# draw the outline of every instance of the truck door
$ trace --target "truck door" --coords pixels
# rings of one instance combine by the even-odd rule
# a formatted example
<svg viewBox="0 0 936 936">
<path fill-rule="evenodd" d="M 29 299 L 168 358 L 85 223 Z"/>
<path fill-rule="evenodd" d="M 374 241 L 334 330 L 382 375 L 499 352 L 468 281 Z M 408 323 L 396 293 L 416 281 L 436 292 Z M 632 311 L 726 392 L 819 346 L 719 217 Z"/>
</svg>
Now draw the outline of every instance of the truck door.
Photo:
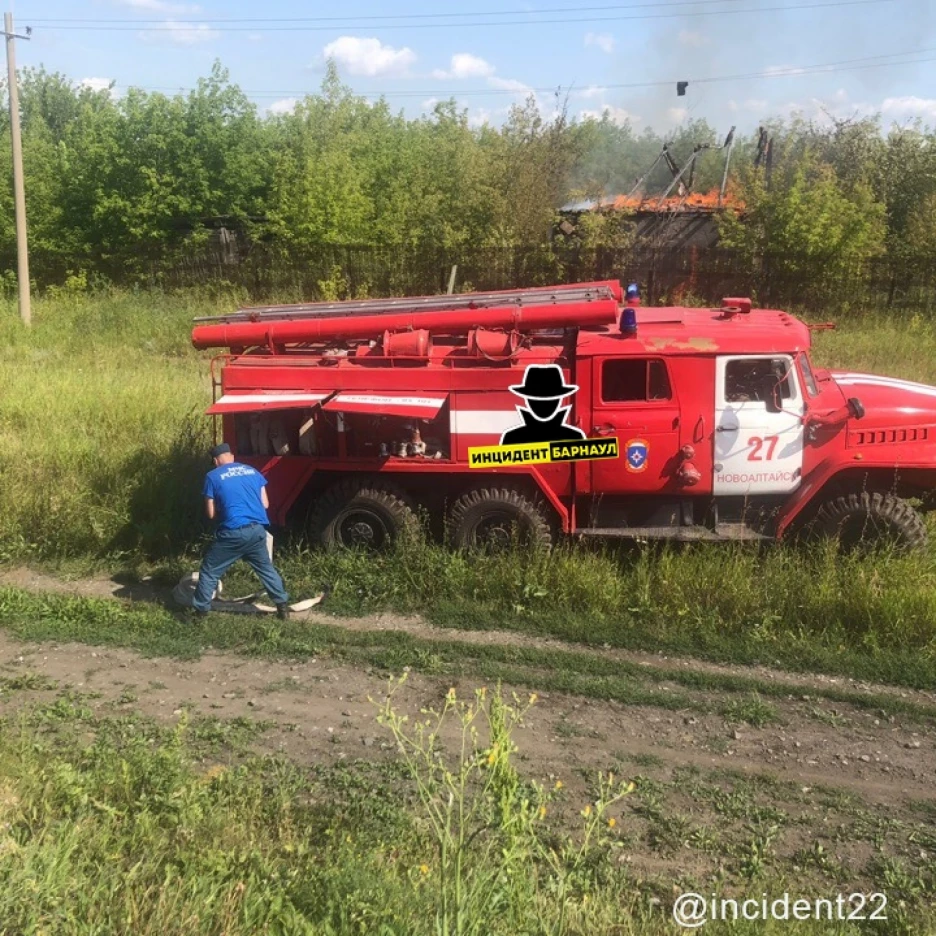
<svg viewBox="0 0 936 936">
<path fill-rule="evenodd" d="M 592 418 L 590 426 L 585 427 L 589 437 L 616 436 L 619 441 L 620 458 L 591 461 L 591 490 L 598 494 L 659 491 L 673 481 L 673 473 L 679 462 L 679 407 L 665 359 L 660 358 L 599 356 L 593 359 L 592 384 Z"/>
<path fill-rule="evenodd" d="M 803 429 L 804 400 L 791 355 L 724 356 L 716 359 L 716 381 L 713 494 L 721 495 L 783 494 L 796 489 L 801 483 L 803 460 Z"/>
</svg>

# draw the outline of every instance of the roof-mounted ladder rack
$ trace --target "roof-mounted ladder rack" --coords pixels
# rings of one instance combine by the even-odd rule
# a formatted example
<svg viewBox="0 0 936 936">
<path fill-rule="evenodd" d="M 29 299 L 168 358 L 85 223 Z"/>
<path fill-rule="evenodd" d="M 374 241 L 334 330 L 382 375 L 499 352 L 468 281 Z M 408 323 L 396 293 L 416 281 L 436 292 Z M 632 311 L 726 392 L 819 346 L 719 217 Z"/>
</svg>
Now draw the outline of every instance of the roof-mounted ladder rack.
<svg viewBox="0 0 936 936">
<path fill-rule="evenodd" d="M 228 323 L 294 321 L 322 318 L 351 317 L 361 315 L 385 315 L 423 311 L 438 312 L 515 306 L 526 307 L 615 299 L 610 286 L 582 287 L 508 290 L 491 292 L 427 297 L 308 303 L 289 305 L 247 307 L 226 315 L 194 318 L 197 323 Z"/>
</svg>

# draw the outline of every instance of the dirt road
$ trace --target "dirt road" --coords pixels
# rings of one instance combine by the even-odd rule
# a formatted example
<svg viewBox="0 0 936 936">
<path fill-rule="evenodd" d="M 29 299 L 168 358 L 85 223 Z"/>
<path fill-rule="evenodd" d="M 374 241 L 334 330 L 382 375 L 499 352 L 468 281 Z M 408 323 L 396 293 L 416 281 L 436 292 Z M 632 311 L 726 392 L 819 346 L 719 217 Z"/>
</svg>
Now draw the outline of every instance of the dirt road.
<svg viewBox="0 0 936 936">
<path fill-rule="evenodd" d="M 619 703 L 553 692 L 542 693 L 515 735 L 522 771 L 551 786 L 560 778 L 571 814 L 588 800 L 588 783 L 600 769 L 638 780 L 638 791 L 622 812 L 631 845 L 626 859 L 648 872 L 712 871 L 727 859 L 738 865 L 770 826 L 770 860 L 855 887 L 861 881 L 872 883 L 883 859 L 922 868 L 936 851 L 936 730 L 931 714 L 934 694 L 756 668 L 720 666 L 653 655 L 577 649 L 667 672 L 690 669 L 737 674 L 788 687 L 790 692 L 770 697 L 776 719 L 759 726 L 690 706 L 685 710 Z M 71 644 L 21 644 L 0 631 L 0 678 L 31 672 L 55 681 L 55 688 L 0 692 L 0 712 L 68 689 L 85 695 L 101 716 L 131 709 L 164 722 L 176 721 L 184 710 L 196 717 L 261 721 L 266 727 L 253 744 L 257 751 L 280 752 L 301 763 L 396 756 L 390 734 L 375 722 L 376 706 L 386 695 L 389 674 L 324 658 L 273 662 L 210 652 L 195 661 L 145 658 L 131 651 Z M 344 620 L 313 610 L 307 618 L 356 629 L 402 629 L 426 639 L 564 646 L 507 633 L 439 631 L 420 620 L 387 616 Z M 423 676 L 414 669 L 398 695 L 397 706 L 413 716 L 424 706 L 439 706 L 451 685 L 465 699 L 485 680 Z M 22 570 L 6 570 L 0 583 L 24 588 L 107 597 L 123 588 L 104 579 L 65 583 Z M 875 692 L 897 695 L 907 713 L 895 715 L 861 705 L 829 701 L 815 694 L 831 685 L 860 694 Z M 710 702 L 717 693 L 700 690 L 692 695 Z M 145 600 L 146 584 L 135 597 Z M 168 590 L 151 589 L 151 598 Z"/>
</svg>

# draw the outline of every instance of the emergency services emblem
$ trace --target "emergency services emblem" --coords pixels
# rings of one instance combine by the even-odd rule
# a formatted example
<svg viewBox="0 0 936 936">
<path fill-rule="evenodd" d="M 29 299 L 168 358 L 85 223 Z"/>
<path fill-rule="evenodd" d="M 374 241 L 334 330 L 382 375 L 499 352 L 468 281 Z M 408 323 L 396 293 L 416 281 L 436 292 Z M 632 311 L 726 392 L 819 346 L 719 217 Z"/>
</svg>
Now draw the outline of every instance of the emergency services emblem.
<svg viewBox="0 0 936 936">
<path fill-rule="evenodd" d="M 625 449 L 627 470 L 633 473 L 639 473 L 646 469 L 649 453 L 649 443 L 641 439 L 635 439 L 628 442 Z"/>
</svg>

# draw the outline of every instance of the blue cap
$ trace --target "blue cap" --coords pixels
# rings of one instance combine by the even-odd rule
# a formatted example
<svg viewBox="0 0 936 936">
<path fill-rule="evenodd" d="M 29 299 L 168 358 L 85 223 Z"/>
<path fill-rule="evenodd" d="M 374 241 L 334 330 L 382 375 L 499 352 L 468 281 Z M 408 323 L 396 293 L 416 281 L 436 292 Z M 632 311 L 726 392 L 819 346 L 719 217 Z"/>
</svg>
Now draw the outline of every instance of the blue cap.
<svg viewBox="0 0 936 936">
<path fill-rule="evenodd" d="M 210 454 L 213 460 L 224 454 L 227 454 L 231 452 L 230 446 L 226 443 L 221 443 L 212 448 Z"/>
<path fill-rule="evenodd" d="M 626 296 L 628 299 L 635 298 L 639 297 L 639 291 L 637 283 L 631 283 L 627 288 L 626 292 Z"/>
</svg>

